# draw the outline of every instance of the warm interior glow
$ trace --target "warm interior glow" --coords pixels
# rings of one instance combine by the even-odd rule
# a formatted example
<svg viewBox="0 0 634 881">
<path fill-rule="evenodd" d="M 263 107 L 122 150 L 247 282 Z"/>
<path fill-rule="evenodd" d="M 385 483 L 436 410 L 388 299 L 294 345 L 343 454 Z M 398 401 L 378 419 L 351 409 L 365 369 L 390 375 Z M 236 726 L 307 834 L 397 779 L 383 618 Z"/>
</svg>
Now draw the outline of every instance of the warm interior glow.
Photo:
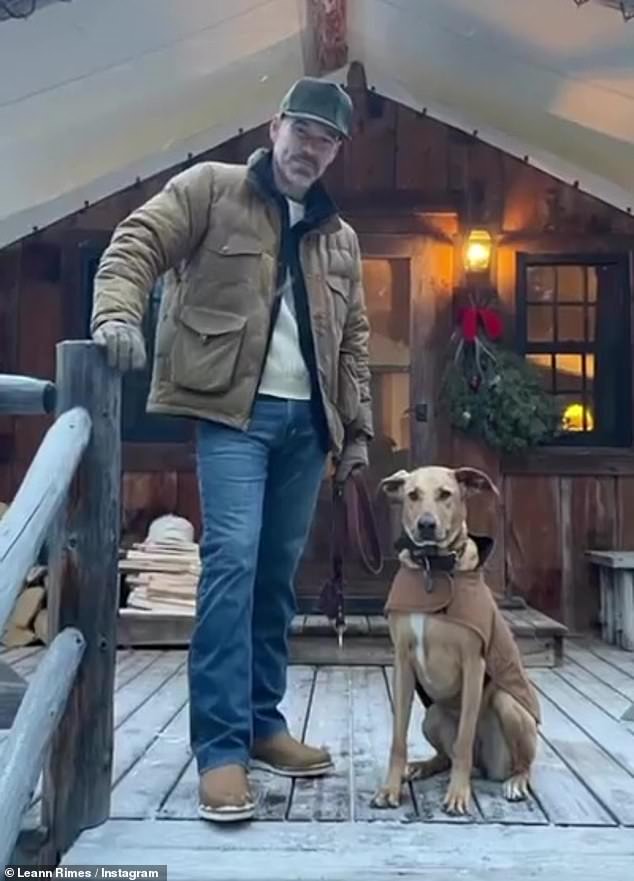
<svg viewBox="0 0 634 881">
<path fill-rule="evenodd" d="M 465 266 L 468 271 L 475 272 L 485 271 L 489 268 L 491 256 L 492 245 L 491 236 L 488 231 L 475 229 L 471 231 L 467 240 L 465 259 Z"/>
<path fill-rule="evenodd" d="M 562 426 L 565 431 L 592 431 L 594 427 L 593 418 L 591 410 L 580 403 L 572 403 L 565 408 L 562 418 Z M 585 414 L 585 426 L 584 423 L 584 412 Z"/>
</svg>

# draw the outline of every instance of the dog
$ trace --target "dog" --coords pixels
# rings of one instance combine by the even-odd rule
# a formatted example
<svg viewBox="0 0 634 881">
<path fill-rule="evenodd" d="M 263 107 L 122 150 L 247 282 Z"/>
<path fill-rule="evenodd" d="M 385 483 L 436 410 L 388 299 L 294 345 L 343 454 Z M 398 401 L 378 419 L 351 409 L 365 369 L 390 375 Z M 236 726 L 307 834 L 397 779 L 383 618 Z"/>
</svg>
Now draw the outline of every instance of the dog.
<svg viewBox="0 0 634 881">
<path fill-rule="evenodd" d="M 531 767 L 535 757 L 540 713 L 537 693 L 526 676 L 514 638 L 483 579 L 479 545 L 467 529 L 467 499 L 472 493 L 487 492 L 500 496 L 489 476 L 475 468 L 449 468 L 433 466 L 399 471 L 381 481 L 379 489 L 402 504 L 399 570 L 391 592 L 393 596 L 399 578 L 413 599 L 438 610 L 430 614 L 409 609 L 412 599 L 385 603 L 394 654 L 393 698 L 394 704 L 393 733 L 386 780 L 371 800 L 374 807 L 398 807 L 403 781 L 423 778 L 449 770 L 449 782 L 442 807 L 447 813 L 460 815 L 471 811 L 471 775 L 475 768 L 485 777 L 503 783 L 503 795 L 510 801 L 525 799 L 529 791 Z M 422 732 L 435 750 L 433 758 L 408 764 L 407 735 L 415 690 L 426 705 Z M 451 610 L 462 603 L 481 616 L 483 624 L 473 627 L 456 622 Z M 487 655 L 487 642 L 493 646 Z"/>
</svg>

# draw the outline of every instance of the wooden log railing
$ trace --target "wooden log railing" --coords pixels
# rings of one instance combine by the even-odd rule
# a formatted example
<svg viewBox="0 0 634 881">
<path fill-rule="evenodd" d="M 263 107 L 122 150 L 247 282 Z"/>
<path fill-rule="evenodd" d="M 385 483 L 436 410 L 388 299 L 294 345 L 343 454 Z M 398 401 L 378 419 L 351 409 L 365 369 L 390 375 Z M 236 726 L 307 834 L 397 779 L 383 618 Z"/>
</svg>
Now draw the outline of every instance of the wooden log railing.
<svg viewBox="0 0 634 881">
<path fill-rule="evenodd" d="M 65 498 L 81 457 L 90 439 L 91 429 L 91 418 L 85 410 L 76 408 L 62 415 L 49 430 L 36 454 L 16 496 L 0 523 L 0 564 L 2 571 L 0 582 L 0 633 L 9 620 L 25 578 L 40 550 L 54 517 Z"/>
<path fill-rule="evenodd" d="M 0 634 L 13 612 L 24 578 L 46 541 L 49 556 L 48 615 L 49 646 L 22 699 L 8 735 L 0 743 L 0 870 L 9 863 L 20 837 L 20 826 L 38 778 L 43 775 L 38 853 L 30 855 L 32 863 L 56 864 L 82 830 L 104 821 L 109 816 L 113 737 L 113 700 L 118 594 L 117 568 L 120 512 L 120 376 L 108 367 L 102 353 L 91 341 L 61 342 L 57 348 L 57 372 L 55 384 L 23 377 L 0 376 L 0 413 L 51 413 L 54 401 L 54 421 L 47 432 L 19 490 L 0 523 Z"/>
<path fill-rule="evenodd" d="M 25 695 L 4 745 L 0 767 L 0 795 L 2 806 L 2 820 L 0 824 L 0 870 L 4 869 L 17 841 L 23 817 L 43 766 L 45 751 L 49 744 L 65 707 L 85 646 L 83 636 L 75 628 L 69 628 L 56 636 L 37 669 Z"/>
<path fill-rule="evenodd" d="M 55 407 L 55 386 L 51 381 L 22 376 L 5 374 L 0 376 L 0 414 L 15 416 L 20 415 L 51 413 Z"/>
</svg>

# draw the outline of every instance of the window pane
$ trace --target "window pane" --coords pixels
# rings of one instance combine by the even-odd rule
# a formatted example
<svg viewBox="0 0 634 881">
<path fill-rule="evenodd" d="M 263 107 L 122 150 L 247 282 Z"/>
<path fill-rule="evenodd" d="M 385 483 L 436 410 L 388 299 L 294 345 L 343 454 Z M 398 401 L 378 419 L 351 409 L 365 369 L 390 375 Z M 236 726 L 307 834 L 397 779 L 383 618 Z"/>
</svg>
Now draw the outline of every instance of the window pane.
<svg viewBox="0 0 634 881">
<path fill-rule="evenodd" d="M 568 255 L 535 256 L 532 266 L 524 265 L 524 278 L 518 289 L 519 330 L 525 332 L 519 342 L 527 359 L 531 361 L 544 388 L 554 397 L 562 420 L 562 444 L 630 446 L 634 432 L 631 425 L 632 390 L 630 386 L 631 338 L 629 311 L 631 292 L 624 265 L 610 255 L 592 264 L 585 264 L 582 257 L 568 264 Z M 553 382 L 549 386 L 549 364 Z M 549 289 L 554 276 L 554 293 Z M 552 322 L 548 311 L 552 303 Z"/>
<path fill-rule="evenodd" d="M 583 356 L 575 354 L 560 354 L 555 356 L 556 368 L 556 374 L 555 383 L 557 391 L 573 391 L 582 390 L 583 386 Z"/>
<path fill-rule="evenodd" d="M 597 298 L 598 283 L 597 274 L 597 267 L 586 267 L 587 281 L 587 296 L 588 302 L 596 303 Z"/>
<path fill-rule="evenodd" d="M 528 354 L 527 358 L 535 367 L 540 381 L 547 392 L 553 392 L 552 366 L 553 356 L 546 354 Z"/>
<path fill-rule="evenodd" d="M 371 365 L 408 366 L 410 362 L 409 337 L 409 260 L 399 259 L 365 258 L 362 263 L 364 290 L 371 329 L 369 344 Z"/>
<path fill-rule="evenodd" d="M 549 306 L 527 306 L 527 337 L 530 342 L 552 342 L 554 338 L 553 308 Z"/>
<path fill-rule="evenodd" d="M 386 459 L 400 451 L 409 449 L 410 437 L 410 416 L 408 412 L 410 404 L 410 377 L 408 372 L 381 372 L 372 374 L 373 418 L 375 426 L 375 436 L 372 447 L 375 464 L 379 463 L 377 457 L 385 457 Z"/>
<path fill-rule="evenodd" d="M 567 433 L 589 432 L 594 430 L 594 410 L 592 398 L 588 397 L 584 400 L 581 395 L 558 395 L 557 400 L 559 404 L 562 428 Z"/>
<path fill-rule="evenodd" d="M 596 308 L 592 306 L 588 306 L 587 309 L 587 342 L 595 342 L 595 332 L 596 312 Z"/>
<path fill-rule="evenodd" d="M 563 342 L 568 341 L 581 342 L 585 340 L 584 307 L 580 306 L 560 306 L 557 311 L 558 317 L 558 340 Z"/>
<path fill-rule="evenodd" d="M 531 266 L 527 268 L 527 300 L 534 302 L 548 302 L 554 300 L 555 284 L 555 269 L 551 266 Z"/>
<path fill-rule="evenodd" d="M 557 295 L 559 302 L 578 302 L 580 303 L 584 301 L 584 270 L 582 266 L 566 265 L 557 267 L 558 286 Z"/>
</svg>

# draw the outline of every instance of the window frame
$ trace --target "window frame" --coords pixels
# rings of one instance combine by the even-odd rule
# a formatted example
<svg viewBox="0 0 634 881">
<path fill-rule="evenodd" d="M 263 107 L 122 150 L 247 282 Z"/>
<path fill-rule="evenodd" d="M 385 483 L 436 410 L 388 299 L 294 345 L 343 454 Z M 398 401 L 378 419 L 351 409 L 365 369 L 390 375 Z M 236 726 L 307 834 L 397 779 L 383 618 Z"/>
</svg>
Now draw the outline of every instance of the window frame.
<svg viewBox="0 0 634 881">
<path fill-rule="evenodd" d="M 528 268 L 534 266 L 614 266 L 617 273 L 617 282 L 622 321 L 623 337 L 620 344 L 623 350 L 618 357 L 622 357 L 626 367 L 623 373 L 623 382 L 619 383 L 615 404 L 617 419 L 613 433 L 602 432 L 599 425 L 594 431 L 567 433 L 549 443 L 549 449 L 558 450 L 582 447 L 594 451 L 598 448 L 620 450 L 630 448 L 634 438 L 632 419 L 632 298 L 629 255 L 621 252 L 568 252 L 564 253 L 550 252 L 516 252 L 516 303 L 515 342 L 517 350 L 522 356 L 529 354 L 593 354 L 595 359 L 595 384 L 598 373 L 598 344 L 568 342 L 563 344 L 555 342 L 531 343 L 528 339 L 528 292 L 527 288 Z"/>
</svg>

